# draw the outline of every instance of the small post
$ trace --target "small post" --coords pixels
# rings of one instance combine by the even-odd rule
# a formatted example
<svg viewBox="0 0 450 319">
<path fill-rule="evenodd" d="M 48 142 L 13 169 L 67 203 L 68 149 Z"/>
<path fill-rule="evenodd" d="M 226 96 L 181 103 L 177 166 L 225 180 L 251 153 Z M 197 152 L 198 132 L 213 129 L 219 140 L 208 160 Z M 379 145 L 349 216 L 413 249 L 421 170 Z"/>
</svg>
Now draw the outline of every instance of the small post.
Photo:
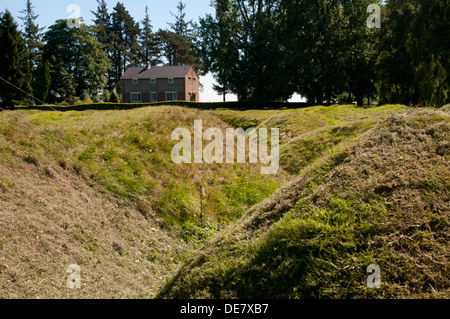
<svg viewBox="0 0 450 319">
<path fill-rule="evenodd" d="M 200 186 L 200 216 L 201 224 L 203 227 L 203 202 L 204 190 L 203 186 Z"/>
</svg>

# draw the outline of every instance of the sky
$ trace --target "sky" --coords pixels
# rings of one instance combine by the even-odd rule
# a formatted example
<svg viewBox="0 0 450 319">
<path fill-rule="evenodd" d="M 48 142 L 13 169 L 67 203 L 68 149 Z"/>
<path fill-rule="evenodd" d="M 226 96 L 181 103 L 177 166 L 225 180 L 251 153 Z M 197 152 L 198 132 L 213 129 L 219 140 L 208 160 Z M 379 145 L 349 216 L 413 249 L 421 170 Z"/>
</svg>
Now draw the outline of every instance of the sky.
<svg viewBox="0 0 450 319">
<path fill-rule="evenodd" d="M 90 11 L 96 11 L 98 4 L 96 0 L 31 0 L 35 14 L 39 15 L 37 22 L 40 27 L 47 27 L 51 25 L 58 19 L 67 19 L 72 14 L 78 14 L 72 11 L 66 12 L 70 5 L 74 4 L 79 6 L 81 16 L 86 24 L 93 24 L 94 15 Z M 142 21 L 145 15 L 145 7 L 148 6 L 150 19 L 154 30 L 169 28 L 167 22 L 173 22 L 175 18 L 171 14 L 170 12 L 176 13 L 179 0 L 120 0 L 136 21 Z M 186 19 L 196 22 L 207 14 L 214 14 L 214 8 L 210 6 L 211 0 L 183 0 L 186 5 Z M 213 75 L 209 74 L 200 78 L 203 90 L 200 95 L 200 102 L 207 102 L 222 101 L 223 97 L 215 92 L 212 87 L 215 82 Z M 17 23 L 22 24 L 22 20 L 18 18 L 24 15 L 19 12 L 25 9 L 26 5 L 26 0 L 0 0 L 0 11 L 2 12 L 8 9 L 15 18 Z M 119 0 L 107 0 L 109 13 Z M 237 100 L 236 96 L 228 93 L 226 101 L 233 101 Z M 291 101 L 301 101 L 299 96 L 295 96 Z"/>
</svg>

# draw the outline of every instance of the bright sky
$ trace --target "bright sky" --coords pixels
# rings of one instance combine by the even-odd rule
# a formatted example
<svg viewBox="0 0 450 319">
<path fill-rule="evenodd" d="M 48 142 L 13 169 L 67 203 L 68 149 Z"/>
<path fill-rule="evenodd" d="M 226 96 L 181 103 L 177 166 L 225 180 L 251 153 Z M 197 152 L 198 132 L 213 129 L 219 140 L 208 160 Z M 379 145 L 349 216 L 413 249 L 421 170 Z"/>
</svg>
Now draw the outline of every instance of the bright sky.
<svg viewBox="0 0 450 319">
<path fill-rule="evenodd" d="M 81 14 L 86 24 L 91 24 L 94 17 L 91 11 L 96 11 L 98 5 L 96 0 L 31 0 L 35 13 L 39 15 L 37 22 L 40 27 L 47 27 L 51 25 L 58 19 L 67 19 L 73 12 L 71 11 L 67 12 L 69 5 L 74 4 L 80 6 Z M 168 27 L 167 22 L 173 22 L 174 18 L 170 12 L 176 13 L 179 0 L 120 0 L 136 21 L 142 21 L 144 17 L 146 4 L 149 9 L 149 15 L 155 32 L 160 28 L 164 29 Z M 183 0 L 186 5 L 186 19 L 197 22 L 199 18 L 204 16 L 209 13 L 213 14 L 214 10 L 210 5 L 211 0 Z M 201 102 L 218 101 L 224 100 L 211 88 L 215 82 L 211 74 L 201 78 L 201 82 L 204 88 L 200 95 Z M 22 22 L 18 17 L 24 15 L 19 12 L 26 8 L 26 0 L 0 0 L 0 11 L 9 10 L 16 19 L 20 26 Z M 111 12 L 118 0 L 107 0 L 109 12 Z M 235 95 L 227 95 L 227 101 L 231 101 L 236 100 Z M 298 96 L 291 101 L 301 101 Z"/>
</svg>

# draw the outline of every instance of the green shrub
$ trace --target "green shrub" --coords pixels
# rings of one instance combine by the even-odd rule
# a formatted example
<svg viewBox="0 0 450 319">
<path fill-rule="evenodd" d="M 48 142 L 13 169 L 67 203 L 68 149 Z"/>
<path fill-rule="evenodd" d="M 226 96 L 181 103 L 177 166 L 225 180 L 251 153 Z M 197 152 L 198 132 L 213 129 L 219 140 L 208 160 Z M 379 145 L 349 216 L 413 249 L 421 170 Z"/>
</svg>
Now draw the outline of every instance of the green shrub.
<svg viewBox="0 0 450 319">
<path fill-rule="evenodd" d="M 114 103 L 120 103 L 120 96 L 115 92 L 111 92 L 109 102 Z"/>
<path fill-rule="evenodd" d="M 85 103 L 92 103 L 92 100 L 90 96 L 88 91 L 86 89 L 81 96 L 81 101 L 83 101 Z"/>
<path fill-rule="evenodd" d="M 107 90 L 104 90 L 103 92 L 102 101 L 105 102 L 109 102 L 111 97 L 111 92 Z"/>
</svg>

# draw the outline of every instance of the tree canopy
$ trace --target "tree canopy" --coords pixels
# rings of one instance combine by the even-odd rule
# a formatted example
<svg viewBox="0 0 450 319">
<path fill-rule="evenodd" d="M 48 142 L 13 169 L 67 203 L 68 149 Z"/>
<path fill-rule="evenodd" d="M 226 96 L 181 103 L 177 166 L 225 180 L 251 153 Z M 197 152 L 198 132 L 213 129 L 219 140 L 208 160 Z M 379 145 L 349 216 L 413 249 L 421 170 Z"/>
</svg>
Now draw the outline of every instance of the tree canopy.
<svg viewBox="0 0 450 319">
<path fill-rule="evenodd" d="M 28 93 L 33 93 L 52 102 L 62 101 L 71 97 L 96 98 L 100 92 L 113 92 L 114 96 L 121 91 L 120 78 L 128 67 L 142 65 L 191 65 L 202 75 L 212 72 L 217 82 L 213 88 L 225 98 L 227 93 L 235 93 L 240 101 L 254 102 L 287 101 L 297 92 L 311 104 L 325 104 L 338 102 L 368 104 L 375 99 L 381 104 L 388 103 L 439 106 L 450 102 L 449 9 L 447 0 L 246 0 L 211 0 L 216 13 L 203 16 L 197 23 L 187 18 L 186 4 L 180 1 L 165 29 L 152 30 L 151 7 L 145 7 L 145 17 L 138 22 L 120 1 L 110 11 L 106 0 L 97 0 L 97 6 L 91 26 L 83 24 L 78 28 L 69 28 L 64 20 L 57 20 L 44 34 L 36 22 L 37 18 L 31 0 L 27 0 L 21 19 L 23 23 L 21 32 L 8 11 L 2 15 L 2 48 L 1 75 Z M 374 25 L 366 24 L 373 6 L 381 7 L 381 16 Z M 3 102 L 12 105 L 23 93 L 5 92 L 1 92 Z"/>
<path fill-rule="evenodd" d="M 3 80 L 0 79 L 0 97 L 2 108 L 11 108 L 19 102 L 29 100 L 29 97 L 24 92 L 28 93 L 31 92 L 31 73 L 29 65 L 29 58 L 30 54 L 27 48 L 26 43 L 21 33 L 18 28 L 18 24 L 14 20 L 10 12 L 7 9 L 0 17 L 0 48 L 0 76 Z M 15 87 L 13 89 L 11 85 Z"/>
<path fill-rule="evenodd" d="M 261 102 L 287 100 L 295 93 L 302 95 L 312 104 L 320 104 L 356 100 L 359 105 L 378 97 L 381 103 L 422 103 L 430 105 L 441 105 L 449 102 L 448 85 L 449 10 L 445 0 L 436 1 L 416 0 L 391 0 L 375 3 L 383 9 L 381 29 L 368 28 L 367 23 L 369 16 L 368 7 L 375 1 L 369 0 L 214 0 L 215 16 L 208 15 L 200 20 L 196 50 L 205 72 L 212 72 L 219 84 L 215 87 L 220 94 L 228 92 L 236 94 L 240 100 Z"/>
<path fill-rule="evenodd" d="M 44 37 L 45 43 L 43 58 L 51 63 L 50 71 L 53 79 L 50 91 L 52 100 L 64 100 L 71 96 L 80 96 L 87 89 L 91 94 L 95 94 L 105 86 L 106 82 L 106 72 L 111 66 L 107 54 L 103 50 L 103 45 L 96 41 L 93 28 L 84 24 L 79 28 L 69 28 L 65 20 L 58 20 L 54 25 L 50 26 Z"/>
</svg>

